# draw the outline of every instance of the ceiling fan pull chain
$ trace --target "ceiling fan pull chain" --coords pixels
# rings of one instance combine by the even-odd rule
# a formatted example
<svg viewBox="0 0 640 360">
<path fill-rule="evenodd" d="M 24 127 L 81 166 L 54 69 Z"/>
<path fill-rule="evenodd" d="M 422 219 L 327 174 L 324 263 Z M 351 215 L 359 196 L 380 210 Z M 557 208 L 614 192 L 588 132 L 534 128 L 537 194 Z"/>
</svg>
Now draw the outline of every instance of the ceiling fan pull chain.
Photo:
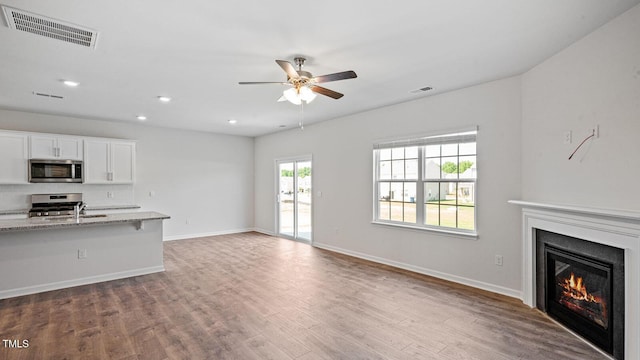
<svg viewBox="0 0 640 360">
<path fill-rule="evenodd" d="M 300 107 L 301 111 L 301 119 L 299 123 L 299 126 L 300 130 L 304 130 L 304 123 L 303 125 L 304 119 L 304 101 L 301 101 Z"/>
</svg>

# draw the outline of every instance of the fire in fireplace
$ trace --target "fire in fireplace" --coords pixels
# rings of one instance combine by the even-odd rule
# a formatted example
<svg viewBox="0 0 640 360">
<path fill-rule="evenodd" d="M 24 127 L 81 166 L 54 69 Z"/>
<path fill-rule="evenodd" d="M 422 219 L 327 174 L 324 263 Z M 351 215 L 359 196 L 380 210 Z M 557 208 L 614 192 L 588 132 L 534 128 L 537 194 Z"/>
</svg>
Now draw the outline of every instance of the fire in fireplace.
<svg viewBox="0 0 640 360">
<path fill-rule="evenodd" d="M 561 288 L 560 297 L 557 301 L 569 309 L 601 326 L 604 329 L 608 328 L 607 306 L 607 302 L 603 296 L 597 296 L 589 292 L 582 277 L 578 277 L 572 272 L 569 278 L 561 278 L 558 284 Z"/>
</svg>

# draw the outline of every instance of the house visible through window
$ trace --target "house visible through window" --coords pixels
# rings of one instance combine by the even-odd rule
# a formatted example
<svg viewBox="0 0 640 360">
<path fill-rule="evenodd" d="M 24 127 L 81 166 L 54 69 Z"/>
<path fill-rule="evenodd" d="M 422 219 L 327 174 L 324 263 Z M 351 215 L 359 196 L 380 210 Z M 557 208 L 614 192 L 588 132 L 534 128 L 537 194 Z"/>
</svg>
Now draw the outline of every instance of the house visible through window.
<svg viewBox="0 0 640 360">
<path fill-rule="evenodd" d="M 477 169 L 476 130 L 448 134 L 374 144 L 375 180 L 375 210 L 374 221 L 388 224 L 475 234 L 476 228 L 476 206 L 475 202 Z"/>
</svg>

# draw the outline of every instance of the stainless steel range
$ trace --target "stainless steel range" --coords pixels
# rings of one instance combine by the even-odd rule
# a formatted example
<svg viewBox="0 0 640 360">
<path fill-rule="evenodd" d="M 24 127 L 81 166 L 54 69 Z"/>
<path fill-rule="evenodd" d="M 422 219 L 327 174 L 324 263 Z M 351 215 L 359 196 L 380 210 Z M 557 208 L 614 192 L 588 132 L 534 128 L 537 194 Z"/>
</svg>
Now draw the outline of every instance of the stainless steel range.
<svg viewBox="0 0 640 360">
<path fill-rule="evenodd" d="M 68 193 L 66 194 L 35 194 L 31 195 L 31 208 L 28 215 L 30 217 L 63 216 L 74 215 L 78 216 L 83 210 L 85 205 L 82 200 L 82 193 Z"/>
</svg>

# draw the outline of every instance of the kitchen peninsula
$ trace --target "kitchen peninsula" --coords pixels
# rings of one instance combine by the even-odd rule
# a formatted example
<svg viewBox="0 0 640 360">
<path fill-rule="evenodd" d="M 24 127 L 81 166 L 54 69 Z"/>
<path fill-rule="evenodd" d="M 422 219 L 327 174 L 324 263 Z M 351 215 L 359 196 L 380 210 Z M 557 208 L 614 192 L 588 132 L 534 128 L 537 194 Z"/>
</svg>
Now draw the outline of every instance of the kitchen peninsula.
<svg viewBox="0 0 640 360">
<path fill-rule="evenodd" d="M 33 218 L 0 220 L 0 293 L 0 299 L 140 275 L 164 271 L 163 258 L 163 250 L 162 221 L 170 217 L 156 212 L 132 212 L 126 213 L 60 217 L 52 218 Z"/>
</svg>

